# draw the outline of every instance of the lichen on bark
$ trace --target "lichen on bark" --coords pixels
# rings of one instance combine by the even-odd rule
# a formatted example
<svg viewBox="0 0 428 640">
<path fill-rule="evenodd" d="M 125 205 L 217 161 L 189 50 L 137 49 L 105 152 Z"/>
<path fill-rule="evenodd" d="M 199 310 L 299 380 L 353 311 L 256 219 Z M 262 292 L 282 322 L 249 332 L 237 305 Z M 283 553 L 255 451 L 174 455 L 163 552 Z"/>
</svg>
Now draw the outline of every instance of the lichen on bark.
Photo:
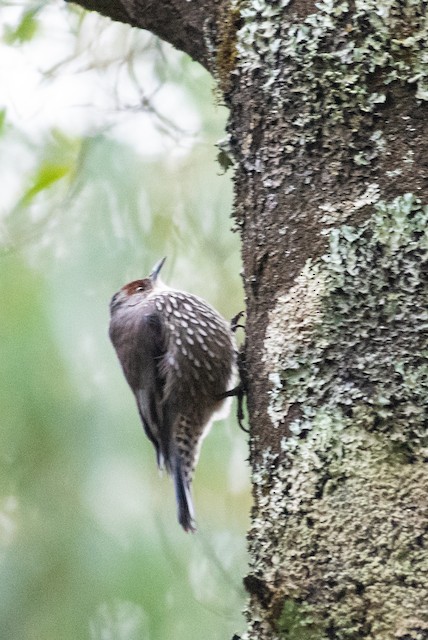
<svg viewBox="0 0 428 640">
<path fill-rule="evenodd" d="M 312 266 L 309 261 L 297 283 L 285 296 L 280 297 L 271 314 L 267 330 L 265 363 L 274 382 L 271 393 L 271 413 L 275 426 L 284 421 L 291 404 L 302 405 L 302 416 L 289 423 L 291 433 L 298 435 L 305 431 L 319 406 L 337 408 L 355 424 L 361 422 L 379 432 L 385 430 L 396 445 L 409 448 L 408 455 L 413 455 L 413 449 L 419 450 L 428 419 L 426 400 L 428 396 L 428 233 L 428 207 L 422 205 L 412 194 L 406 194 L 390 203 L 379 202 L 375 205 L 373 216 L 359 227 L 344 226 L 330 232 L 329 251 Z"/>
<path fill-rule="evenodd" d="M 413 119 L 416 109 L 428 100 L 428 0 L 363 0 L 352 2 L 333 0 L 291 2 L 287 0 L 242 0 L 239 4 L 243 23 L 237 34 L 236 68 L 233 73 L 236 96 L 231 96 L 232 118 L 244 116 L 249 122 L 237 132 L 230 126 L 235 158 L 245 167 L 250 185 L 254 174 L 261 174 L 264 190 L 256 195 L 268 214 L 288 207 L 298 209 L 302 224 L 307 230 L 313 221 L 323 223 L 320 207 L 330 207 L 333 211 L 342 210 L 344 202 L 354 200 L 375 182 L 383 197 L 388 186 L 388 196 L 393 195 L 393 179 L 400 176 L 404 191 L 417 192 L 415 165 L 420 149 L 424 148 L 424 129 L 419 119 Z M 248 202 L 243 202 L 237 212 L 239 223 L 250 206 L 251 191 L 247 183 Z M 292 225 L 287 217 L 282 226 L 287 231 Z M 313 204 L 308 222 L 304 219 L 309 205 Z"/>
<path fill-rule="evenodd" d="M 371 218 L 358 228 L 344 226 L 330 233 L 328 252 L 313 263 L 309 261 L 293 288 L 278 300 L 270 314 L 265 341 L 265 372 L 271 383 L 271 418 L 275 429 L 289 430 L 280 454 L 266 452 L 253 474 L 257 512 L 250 535 L 251 574 L 265 595 L 254 599 L 263 615 L 252 614 L 248 638 L 313 637 L 340 640 L 371 638 L 378 640 L 427 638 L 428 628 L 428 558 L 423 546 L 428 527 L 428 503 L 424 489 L 428 484 L 427 402 L 428 382 L 428 208 L 409 193 L 390 202 L 377 202 Z M 281 635 L 279 621 L 284 619 L 284 602 L 293 613 L 294 632 Z"/>
<path fill-rule="evenodd" d="M 255 72 L 263 79 L 262 86 L 274 109 L 289 110 L 296 136 L 287 140 L 288 153 L 321 140 L 328 142 L 334 130 L 341 126 L 347 131 L 347 143 L 354 147 L 354 163 L 363 165 L 369 163 L 384 147 L 381 129 L 375 129 L 362 146 L 361 129 L 366 130 L 370 115 L 388 99 L 388 86 L 399 82 L 416 85 L 416 99 L 428 101 L 428 57 L 419 53 L 428 48 L 428 3 L 424 0 L 408 0 L 398 3 L 391 0 L 356 0 L 352 3 L 347 1 L 322 0 L 316 4 L 318 11 L 302 18 L 295 14 L 291 0 L 248 0 L 240 11 L 245 23 L 238 33 L 237 47 L 240 71 L 250 76 Z"/>
</svg>

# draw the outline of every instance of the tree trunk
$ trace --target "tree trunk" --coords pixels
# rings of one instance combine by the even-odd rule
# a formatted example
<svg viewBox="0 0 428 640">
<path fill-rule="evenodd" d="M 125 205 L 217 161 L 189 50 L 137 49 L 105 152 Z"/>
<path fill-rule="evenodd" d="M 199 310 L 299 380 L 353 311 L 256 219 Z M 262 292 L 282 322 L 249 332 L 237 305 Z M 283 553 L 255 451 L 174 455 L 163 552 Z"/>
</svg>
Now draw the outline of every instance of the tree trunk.
<svg viewBox="0 0 428 640">
<path fill-rule="evenodd" d="M 210 1 L 158 0 L 155 5 L 165 24 L 154 28 L 150 20 L 152 2 L 84 0 L 80 4 L 158 33 L 205 65 L 216 77 L 230 109 L 229 133 L 230 151 L 235 160 L 235 217 L 241 233 L 247 308 L 247 362 L 254 506 L 249 536 L 250 572 L 244 581 L 249 595 L 247 639 L 419 640 L 428 638 L 427 486 L 428 308 L 428 109 L 428 2 L 419 0 L 320 0 L 252 0 L 222 4 Z M 191 46 L 182 34 L 194 33 Z"/>
</svg>

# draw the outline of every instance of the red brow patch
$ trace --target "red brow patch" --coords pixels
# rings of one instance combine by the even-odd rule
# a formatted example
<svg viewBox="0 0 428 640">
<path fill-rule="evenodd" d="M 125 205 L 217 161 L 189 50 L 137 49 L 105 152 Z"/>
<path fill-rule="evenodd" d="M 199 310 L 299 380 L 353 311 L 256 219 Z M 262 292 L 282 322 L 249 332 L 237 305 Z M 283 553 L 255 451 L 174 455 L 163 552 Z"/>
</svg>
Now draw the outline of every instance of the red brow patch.
<svg viewBox="0 0 428 640">
<path fill-rule="evenodd" d="M 139 280 L 133 281 L 125 285 L 123 289 L 128 295 L 132 295 L 139 291 L 146 291 L 152 288 L 152 282 L 148 279 Z"/>
</svg>

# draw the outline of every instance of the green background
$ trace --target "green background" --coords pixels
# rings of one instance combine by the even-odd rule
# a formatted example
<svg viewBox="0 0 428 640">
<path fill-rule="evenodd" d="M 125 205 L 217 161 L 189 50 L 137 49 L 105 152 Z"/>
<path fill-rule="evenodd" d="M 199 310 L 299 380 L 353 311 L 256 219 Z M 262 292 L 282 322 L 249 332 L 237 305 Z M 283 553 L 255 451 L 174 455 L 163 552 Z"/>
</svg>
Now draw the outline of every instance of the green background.
<svg viewBox="0 0 428 640">
<path fill-rule="evenodd" d="M 245 531 L 248 525 L 249 499 L 246 438 L 237 426 L 234 411 L 229 420 L 215 424 L 203 446 L 193 488 L 199 533 L 186 535 L 176 522 L 172 482 L 157 471 L 153 449 L 143 433 L 134 402 L 108 339 L 108 305 L 111 295 L 128 280 L 144 276 L 161 256 L 169 256 L 162 275 L 167 283 L 204 297 L 229 319 L 243 308 L 238 235 L 231 232 L 232 172 L 225 174 L 216 160 L 216 142 L 223 137 L 227 111 L 219 105 L 208 73 L 187 58 L 138 33 L 145 40 L 134 64 L 149 64 L 160 82 L 183 92 L 199 119 L 198 132 L 185 142 L 182 154 L 171 155 L 172 126 L 155 124 L 167 138 L 166 150 L 146 155 L 106 129 L 88 127 L 83 135 L 71 135 L 54 126 L 40 133 L 37 142 L 21 128 L 8 103 L 0 104 L 0 178 L 4 194 L 15 187 L 15 195 L 0 212 L 0 637 L 9 640 L 127 639 L 180 640 L 229 638 L 244 627 L 241 612 L 244 601 L 242 578 L 246 569 Z M 43 12 L 27 2 L 3 28 L 3 46 L 23 50 L 28 54 L 47 37 Z M 77 33 L 86 18 L 76 10 L 68 19 Z M 180 147 L 180 132 L 172 131 Z M 6 178 L 11 173 L 19 188 Z"/>
</svg>

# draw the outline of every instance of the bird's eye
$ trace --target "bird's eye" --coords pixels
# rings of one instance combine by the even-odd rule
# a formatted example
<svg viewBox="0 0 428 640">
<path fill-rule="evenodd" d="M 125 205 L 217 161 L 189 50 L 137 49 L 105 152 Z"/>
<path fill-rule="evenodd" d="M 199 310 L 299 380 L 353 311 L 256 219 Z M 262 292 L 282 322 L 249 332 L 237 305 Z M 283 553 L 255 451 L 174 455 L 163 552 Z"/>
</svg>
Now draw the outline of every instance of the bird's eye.
<svg viewBox="0 0 428 640">
<path fill-rule="evenodd" d="M 134 281 L 125 286 L 125 287 L 129 296 L 137 293 L 142 293 L 147 292 L 150 287 L 148 282 L 144 280 L 137 280 L 139 281 Z"/>
</svg>

